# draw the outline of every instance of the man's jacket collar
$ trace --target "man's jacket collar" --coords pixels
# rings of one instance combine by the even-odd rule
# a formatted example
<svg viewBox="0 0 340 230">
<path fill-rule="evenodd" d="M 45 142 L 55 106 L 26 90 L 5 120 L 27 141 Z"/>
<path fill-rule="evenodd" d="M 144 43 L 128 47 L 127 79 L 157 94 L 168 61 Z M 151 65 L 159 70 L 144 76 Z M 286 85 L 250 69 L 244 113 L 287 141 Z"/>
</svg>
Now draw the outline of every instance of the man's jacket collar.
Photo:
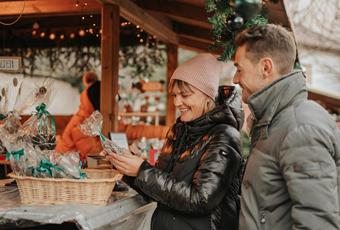
<svg viewBox="0 0 340 230">
<path fill-rule="evenodd" d="M 294 101 L 296 97 L 307 98 L 307 91 L 304 74 L 300 71 L 296 71 L 286 75 L 280 78 L 273 82 L 269 85 L 265 87 L 261 90 L 251 95 L 248 100 L 248 105 L 251 111 L 252 115 L 255 120 L 255 126 L 265 126 L 269 125 L 274 116 Z"/>
</svg>

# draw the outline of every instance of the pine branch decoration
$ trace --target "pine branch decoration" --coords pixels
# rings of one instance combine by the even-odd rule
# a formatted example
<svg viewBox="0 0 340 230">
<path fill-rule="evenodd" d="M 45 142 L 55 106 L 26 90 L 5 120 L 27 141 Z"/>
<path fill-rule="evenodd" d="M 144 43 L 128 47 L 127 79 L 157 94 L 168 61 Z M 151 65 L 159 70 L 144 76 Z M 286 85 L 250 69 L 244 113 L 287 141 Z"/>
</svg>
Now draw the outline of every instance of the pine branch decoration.
<svg viewBox="0 0 340 230">
<path fill-rule="evenodd" d="M 218 60 L 225 61 L 231 60 L 235 52 L 235 47 L 234 40 L 238 32 L 239 32 L 254 25 L 264 25 L 269 22 L 265 16 L 265 6 L 262 6 L 261 12 L 252 17 L 246 21 L 240 21 L 240 17 L 236 19 L 237 14 L 234 8 L 235 1 L 231 0 L 207 0 L 205 5 L 207 13 L 212 15 L 207 19 L 212 25 L 212 36 L 215 43 L 210 47 L 212 50 L 216 50 L 223 49 L 222 53 Z M 273 3 L 277 3 L 277 0 L 269 0 Z M 237 19 L 239 20 L 238 24 L 232 24 L 235 22 L 237 23 Z M 249 4 L 254 2 L 248 0 Z"/>
</svg>

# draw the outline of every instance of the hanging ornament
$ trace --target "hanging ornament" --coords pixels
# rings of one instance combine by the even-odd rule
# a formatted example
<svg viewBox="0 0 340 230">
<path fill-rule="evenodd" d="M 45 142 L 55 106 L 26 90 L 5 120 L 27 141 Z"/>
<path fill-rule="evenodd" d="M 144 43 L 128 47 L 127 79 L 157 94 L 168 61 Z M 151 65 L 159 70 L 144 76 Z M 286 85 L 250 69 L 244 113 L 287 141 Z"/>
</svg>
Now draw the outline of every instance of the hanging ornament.
<svg viewBox="0 0 340 230">
<path fill-rule="evenodd" d="M 227 22 L 228 26 L 228 28 L 232 31 L 236 31 L 241 29 L 244 23 L 244 22 L 243 18 L 234 14 L 235 15 L 231 15 Z"/>
<path fill-rule="evenodd" d="M 259 11 L 261 9 L 262 3 L 261 5 L 261 0 L 235 0 L 235 12 L 242 17 L 244 21 L 246 21 L 250 19 L 256 15 Z"/>
</svg>

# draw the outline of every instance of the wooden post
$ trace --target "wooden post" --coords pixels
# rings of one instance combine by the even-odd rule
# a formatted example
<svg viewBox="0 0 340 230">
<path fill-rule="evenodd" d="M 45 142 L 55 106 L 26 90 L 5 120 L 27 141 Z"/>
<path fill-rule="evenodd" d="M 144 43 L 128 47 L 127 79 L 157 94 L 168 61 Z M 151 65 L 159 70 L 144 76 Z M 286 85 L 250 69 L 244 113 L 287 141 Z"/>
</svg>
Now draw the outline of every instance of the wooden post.
<svg viewBox="0 0 340 230">
<path fill-rule="evenodd" d="M 174 71 L 177 67 L 178 63 L 178 48 L 177 46 L 172 44 L 168 44 L 167 47 L 167 86 L 169 86 L 170 79 Z M 176 116 L 176 111 L 175 107 L 173 103 L 173 99 L 169 93 L 167 93 L 167 103 L 166 112 L 167 110 L 166 117 L 166 124 L 167 126 L 171 126 L 175 122 Z"/>
<path fill-rule="evenodd" d="M 101 50 L 102 77 L 101 78 L 101 91 L 100 100 L 101 112 L 103 115 L 103 129 L 102 127 L 103 134 L 107 135 L 111 131 L 118 131 L 118 80 L 119 56 L 119 43 L 120 25 L 119 8 L 117 5 L 109 4 L 103 4 L 102 7 L 101 21 L 102 27 Z"/>
</svg>

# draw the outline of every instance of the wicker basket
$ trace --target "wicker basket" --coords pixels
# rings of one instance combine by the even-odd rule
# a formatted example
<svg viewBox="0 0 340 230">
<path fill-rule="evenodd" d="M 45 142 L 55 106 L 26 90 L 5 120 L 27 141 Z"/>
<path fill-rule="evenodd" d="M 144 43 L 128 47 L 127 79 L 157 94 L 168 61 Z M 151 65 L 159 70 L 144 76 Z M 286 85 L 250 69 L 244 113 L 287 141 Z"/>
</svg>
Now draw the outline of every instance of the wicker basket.
<svg viewBox="0 0 340 230">
<path fill-rule="evenodd" d="M 8 175 L 16 180 L 18 187 L 22 204 L 47 205 L 72 203 L 83 204 L 102 205 L 106 205 L 114 187 L 116 181 L 121 179 L 122 175 L 112 170 L 85 170 L 85 171 L 90 179 L 76 180 L 78 179 L 54 178 L 39 178 L 15 175 L 14 172 Z M 96 171 L 103 171 L 101 172 L 94 172 Z"/>
<path fill-rule="evenodd" d="M 83 172 L 86 173 L 87 177 L 90 179 L 96 179 L 111 178 L 115 177 L 118 173 L 119 174 L 116 170 L 110 169 L 84 169 Z"/>
</svg>

